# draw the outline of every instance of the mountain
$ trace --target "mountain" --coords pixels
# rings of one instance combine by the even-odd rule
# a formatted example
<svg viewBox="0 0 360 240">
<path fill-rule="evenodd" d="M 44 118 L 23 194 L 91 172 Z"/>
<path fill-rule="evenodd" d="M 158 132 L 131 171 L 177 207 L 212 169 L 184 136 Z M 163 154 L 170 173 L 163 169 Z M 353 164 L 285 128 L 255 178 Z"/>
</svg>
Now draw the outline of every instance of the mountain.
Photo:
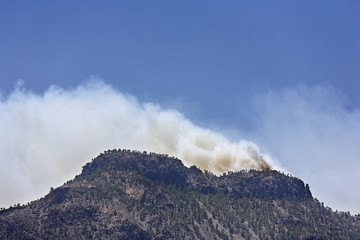
<svg viewBox="0 0 360 240">
<path fill-rule="evenodd" d="M 207 171 L 203 172 L 194 166 L 187 169 L 180 160 L 161 154 L 124 150 L 108 150 L 83 166 L 82 173 L 60 187 L 53 189 L 44 197 L 25 206 L 19 205 L 0 211 L 0 239 L 360 239 L 360 221 L 349 213 L 335 212 L 325 206 L 312 196 L 309 187 L 299 179 L 274 171 L 261 171 L 251 170 L 225 174 L 219 177 Z"/>
</svg>

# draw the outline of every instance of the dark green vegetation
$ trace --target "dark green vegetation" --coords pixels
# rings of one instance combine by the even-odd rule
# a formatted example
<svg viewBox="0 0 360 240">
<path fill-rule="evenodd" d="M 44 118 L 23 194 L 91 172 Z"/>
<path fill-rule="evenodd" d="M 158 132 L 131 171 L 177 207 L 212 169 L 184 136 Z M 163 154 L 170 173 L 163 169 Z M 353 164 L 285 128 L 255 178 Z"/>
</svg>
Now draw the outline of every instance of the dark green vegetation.
<svg viewBox="0 0 360 240">
<path fill-rule="evenodd" d="M 217 177 L 208 172 L 203 173 L 195 167 L 187 168 L 178 160 L 165 155 L 149 154 L 124 150 L 111 150 L 106 152 L 84 166 L 81 174 L 59 188 L 53 189 L 45 197 L 26 206 L 17 206 L 0 212 L 0 239 L 360 239 L 360 221 L 348 213 L 336 213 L 313 198 L 308 186 L 299 179 L 282 174 L 276 171 L 242 171 Z"/>
</svg>

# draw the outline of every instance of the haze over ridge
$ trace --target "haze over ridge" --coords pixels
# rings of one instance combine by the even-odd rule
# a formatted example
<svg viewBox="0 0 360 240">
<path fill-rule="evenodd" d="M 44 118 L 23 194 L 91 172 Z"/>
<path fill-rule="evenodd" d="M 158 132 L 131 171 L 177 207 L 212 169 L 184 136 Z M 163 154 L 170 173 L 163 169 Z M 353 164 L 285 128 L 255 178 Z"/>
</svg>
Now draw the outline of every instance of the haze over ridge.
<svg viewBox="0 0 360 240">
<path fill-rule="evenodd" d="M 52 86 L 42 94 L 38 94 L 25 89 L 21 81 L 17 84 L 16 89 L 0 102 L 0 132 L 1 138 L 0 151 L 2 162 L 0 188 L 5 197 L 1 199 L 0 205 L 6 206 L 23 200 L 30 201 L 46 193 L 50 186 L 58 185 L 71 178 L 80 171 L 82 165 L 89 161 L 99 153 L 107 149 L 122 148 L 151 151 L 172 155 L 182 159 L 187 166 L 195 165 L 202 169 L 206 169 L 218 174 L 229 171 L 235 171 L 245 169 L 272 169 L 273 161 L 269 155 L 262 154 L 256 144 L 245 140 L 233 142 L 220 133 L 199 127 L 186 118 L 178 111 L 171 109 L 164 110 L 158 105 L 151 103 L 141 103 L 133 96 L 121 93 L 99 79 L 93 79 L 73 89 L 66 90 L 57 86 Z M 10 187 L 8 181 L 12 182 Z"/>
<path fill-rule="evenodd" d="M 235 152 L 243 156 L 242 166 L 257 167 L 255 163 L 247 160 L 262 157 L 275 169 L 285 170 L 309 183 L 314 196 L 332 208 L 359 213 L 359 186 L 352 183 L 359 181 L 357 171 L 359 164 L 357 157 L 360 153 L 357 144 L 360 140 L 360 110 L 351 106 L 350 101 L 342 91 L 329 85 L 301 85 L 260 93 L 252 98 L 252 105 L 246 107 L 251 110 L 243 113 L 251 124 L 247 130 L 240 124 L 238 129 L 212 131 L 193 123 L 177 110 L 165 109 L 154 103 L 141 103 L 132 95 L 122 93 L 96 77 L 92 80 L 73 88 L 64 88 L 52 86 L 43 93 L 36 93 L 26 89 L 19 81 L 14 91 L 1 97 L 0 110 L 0 159 L 2 166 L 0 188 L 5 193 L 0 205 L 5 207 L 18 202 L 25 203 L 46 194 L 51 186 L 57 186 L 80 172 L 81 166 L 104 150 L 116 148 L 152 151 L 172 155 L 184 160 L 187 166 L 195 163 L 193 156 L 200 167 L 209 169 L 219 173 L 229 170 L 240 169 L 239 161 L 228 161 Z M 250 139 L 257 144 L 247 141 L 234 141 L 238 139 Z M 35 157 L 34 152 L 40 152 L 41 156 Z M 216 166 L 214 158 L 222 163 Z M 272 159 L 262 152 L 271 153 Z M 213 144 L 216 139 L 218 144 Z"/>
</svg>

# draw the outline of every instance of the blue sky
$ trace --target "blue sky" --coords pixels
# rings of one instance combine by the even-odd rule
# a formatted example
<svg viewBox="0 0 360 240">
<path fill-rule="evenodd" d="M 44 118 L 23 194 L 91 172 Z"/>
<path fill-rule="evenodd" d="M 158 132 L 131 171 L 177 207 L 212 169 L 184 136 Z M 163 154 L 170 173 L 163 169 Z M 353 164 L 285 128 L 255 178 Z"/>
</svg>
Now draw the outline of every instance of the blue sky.
<svg viewBox="0 0 360 240">
<path fill-rule="evenodd" d="M 274 159 L 284 169 L 308 182 L 319 199 L 334 208 L 359 212 L 360 189 L 353 186 L 353 182 L 358 181 L 359 153 L 356 144 L 359 140 L 360 78 L 360 4 L 354 1 L 198 1 L 0 1 L 0 88 L 3 104 L 14 91 L 14 86 L 19 79 L 23 79 L 25 88 L 35 94 L 42 95 L 54 84 L 68 91 L 84 84 L 91 75 L 97 75 L 119 92 L 131 94 L 141 103 L 152 102 L 164 108 L 176 109 L 193 122 L 201 127 L 219 131 L 232 140 L 247 139 L 254 142 Z"/>
</svg>

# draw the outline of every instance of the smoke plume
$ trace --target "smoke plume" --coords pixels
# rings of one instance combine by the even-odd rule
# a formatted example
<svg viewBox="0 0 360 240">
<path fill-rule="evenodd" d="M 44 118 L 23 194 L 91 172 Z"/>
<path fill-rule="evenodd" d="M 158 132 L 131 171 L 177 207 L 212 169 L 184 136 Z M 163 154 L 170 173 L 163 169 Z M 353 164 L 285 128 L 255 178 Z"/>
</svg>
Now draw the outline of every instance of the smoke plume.
<svg viewBox="0 0 360 240">
<path fill-rule="evenodd" d="M 286 166 L 287 171 L 309 183 L 313 194 L 327 205 L 338 210 L 360 213 L 360 183 L 360 176 L 359 172 L 360 166 L 360 110 L 341 90 L 329 85 L 317 85 L 313 86 L 299 85 L 293 87 L 269 91 L 254 97 L 253 106 L 254 114 L 248 114 L 254 125 L 251 136 L 264 151 L 269 151 L 278 158 L 282 166 Z"/>
<path fill-rule="evenodd" d="M 26 90 L 20 83 L 10 95 L 1 99 L 0 108 L 0 187 L 1 193 L 0 205 L 5 207 L 18 202 L 24 202 L 33 200 L 48 192 L 50 187 L 60 185 L 80 172 L 81 166 L 104 150 L 117 148 L 164 153 L 181 158 L 186 166 L 195 165 L 202 169 L 206 169 L 218 174 L 225 172 L 251 168 L 267 170 L 271 169 L 272 159 L 267 155 L 262 154 L 254 143 L 247 141 L 231 142 L 221 134 L 195 125 L 176 110 L 168 109 L 163 109 L 158 105 L 151 103 L 141 103 L 134 97 L 120 92 L 99 80 L 92 80 L 69 91 L 53 85 L 41 95 Z"/>
</svg>

